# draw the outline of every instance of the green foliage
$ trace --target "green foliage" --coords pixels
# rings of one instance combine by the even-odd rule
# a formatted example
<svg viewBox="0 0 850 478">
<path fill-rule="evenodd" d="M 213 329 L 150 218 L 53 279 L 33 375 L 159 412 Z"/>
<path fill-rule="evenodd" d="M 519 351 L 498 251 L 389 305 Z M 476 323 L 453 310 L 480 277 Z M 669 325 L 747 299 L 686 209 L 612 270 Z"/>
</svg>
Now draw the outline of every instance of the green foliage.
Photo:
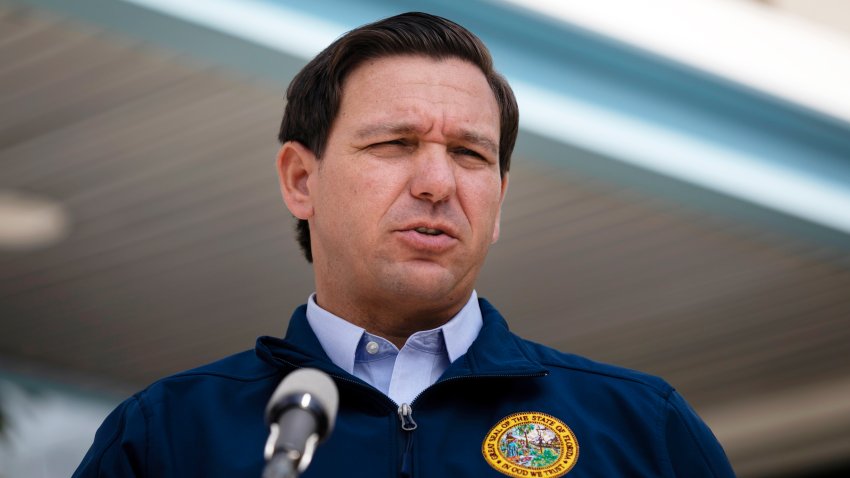
<svg viewBox="0 0 850 478">
<path fill-rule="evenodd" d="M 541 454 L 537 452 L 533 453 L 534 457 L 530 464 L 530 466 L 535 468 L 548 466 L 554 463 L 557 459 L 559 455 L 550 448 L 544 448 Z"/>
</svg>

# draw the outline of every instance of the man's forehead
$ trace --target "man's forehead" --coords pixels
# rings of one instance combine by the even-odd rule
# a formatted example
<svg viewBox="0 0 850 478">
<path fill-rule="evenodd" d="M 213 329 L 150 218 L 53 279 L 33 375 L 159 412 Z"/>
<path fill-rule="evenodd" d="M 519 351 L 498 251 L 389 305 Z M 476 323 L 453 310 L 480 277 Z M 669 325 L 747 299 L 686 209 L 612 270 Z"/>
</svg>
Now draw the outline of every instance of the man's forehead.
<svg viewBox="0 0 850 478">
<path fill-rule="evenodd" d="M 497 108 L 498 102 L 492 87 L 479 67 L 470 61 L 458 57 L 434 58 L 423 55 L 392 55 L 367 60 L 361 63 L 348 73 L 342 85 L 341 103 L 352 101 L 372 101 L 374 96 L 389 95 L 403 97 L 408 94 L 415 95 L 451 96 L 450 91 L 462 93 L 478 103 L 486 102 Z M 420 91 L 410 91 L 419 87 L 427 88 Z"/>
</svg>

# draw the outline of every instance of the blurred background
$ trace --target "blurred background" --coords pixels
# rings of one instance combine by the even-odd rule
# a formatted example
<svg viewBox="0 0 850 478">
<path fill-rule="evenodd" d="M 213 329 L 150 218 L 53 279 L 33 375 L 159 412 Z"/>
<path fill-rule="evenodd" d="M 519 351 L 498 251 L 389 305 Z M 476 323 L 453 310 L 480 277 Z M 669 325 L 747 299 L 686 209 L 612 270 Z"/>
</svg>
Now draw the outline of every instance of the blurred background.
<svg viewBox="0 0 850 478">
<path fill-rule="evenodd" d="M 280 200 L 273 163 L 285 87 L 298 68 L 339 34 L 363 23 L 411 9 L 441 14 L 470 28 L 490 46 L 497 65 L 517 91 L 522 121 L 499 243 L 492 250 L 477 291 L 495 302 L 519 335 L 571 352 L 660 375 L 680 390 L 716 432 L 741 477 L 850 477 L 850 4 L 843 0 L 446 1 L 334 0 L 0 0 L 0 477 L 67 477 L 80 461 L 102 419 L 122 399 L 160 377 L 252 347 L 257 335 L 283 335 L 291 311 L 312 292 L 312 276 L 292 237 L 293 221 Z"/>
</svg>

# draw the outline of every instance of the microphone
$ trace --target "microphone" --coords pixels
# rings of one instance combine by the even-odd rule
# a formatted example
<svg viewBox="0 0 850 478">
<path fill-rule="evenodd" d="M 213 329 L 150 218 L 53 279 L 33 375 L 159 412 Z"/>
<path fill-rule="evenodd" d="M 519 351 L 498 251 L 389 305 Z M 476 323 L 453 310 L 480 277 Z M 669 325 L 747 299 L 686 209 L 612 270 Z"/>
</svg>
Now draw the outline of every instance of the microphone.
<svg viewBox="0 0 850 478">
<path fill-rule="evenodd" d="M 271 396 L 265 411 L 265 418 L 270 427 L 270 433 L 265 446 L 264 453 L 266 464 L 262 478 L 296 478 L 308 467 L 317 445 L 329 436 L 333 428 L 339 401 L 337 388 L 330 377 L 320 370 L 306 368 L 297 370 L 286 376 Z"/>
</svg>

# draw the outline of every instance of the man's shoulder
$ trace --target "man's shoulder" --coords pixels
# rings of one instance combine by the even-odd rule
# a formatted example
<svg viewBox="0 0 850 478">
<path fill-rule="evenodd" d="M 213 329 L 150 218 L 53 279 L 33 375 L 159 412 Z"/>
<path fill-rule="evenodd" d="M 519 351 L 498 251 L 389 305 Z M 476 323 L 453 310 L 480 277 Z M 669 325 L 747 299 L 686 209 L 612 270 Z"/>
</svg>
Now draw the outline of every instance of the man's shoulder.
<svg viewBox="0 0 850 478">
<path fill-rule="evenodd" d="M 231 387 L 242 387 L 253 383 L 263 386 L 266 381 L 278 381 L 280 370 L 257 357 L 253 349 L 231 355 L 207 364 L 162 378 L 154 382 L 135 396 L 140 397 L 152 398 L 176 394 L 205 394 L 215 389 Z"/>
<path fill-rule="evenodd" d="M 650 374 L 614 365 L 596 361 L 579 355 L 563 352 L 548 346 L 520 338 L 531 355 L 531 358 L 545 367 L 553 374 L 559 374 L 568 376 L 573 380 L 580 380 L 586 383 L 594 383 L 608 387 L 633 390 L 640 389 L 658 396 L 666 400 L 674 388 L 663 379 Z"/>
<path fill-rule="evenodd" d="M 582 387 L 591 393 L 600 392 L 608 393 L 619 391 L 633 396 L 637 393 L 652 395 L 665 402 L 673 391 L 673 387 L 660 377 L 622 367 L 599 362 L 577 355 L 563 352 L 548 346 L 522 338 L 510 331 L 504 318 L 493 305 L 483 298 L 478 298 L 485 324 L 492 330 L 487 345 L 491 347 L 503 346 L 505 340 L 511 337 L 519 344 L 520 351 L 530 362 L 538 364 L 548 370 L 550 375 L 563 379 L 573 385 L 573 389 Z"/>
<path fill-rule="evenodd" d="M 179 379 L 189 377 L 206 377 L 247 382 L 261 380 L 277 373 L 277 368 L 258 358 L 254 349 L 249 349 L 217 360 L 202 366 L 175 374 L 166 379 Z"/>
<path fill-rule="evenodd" d="M 229 356 L 211 363 L 157 380 L 122 403 L 108 416 L 96 434 L 94 443 L 74 476 L 165 476 L 210 475 L 202 468 L 213 463 L 223 468 L 215 470 L 215 476 L 234 476 L 233 470 L 243 470 L 247 467 L 258 468 L 261 460 L 257 450 L 261 450 L 267 429 L 264 423 L 264 411 L 268 398 L 279 381 L 279 369 L 256 356 L 253 349 Z M 218 461 L 213 457 L 228 457 Z"/>
</svg>

